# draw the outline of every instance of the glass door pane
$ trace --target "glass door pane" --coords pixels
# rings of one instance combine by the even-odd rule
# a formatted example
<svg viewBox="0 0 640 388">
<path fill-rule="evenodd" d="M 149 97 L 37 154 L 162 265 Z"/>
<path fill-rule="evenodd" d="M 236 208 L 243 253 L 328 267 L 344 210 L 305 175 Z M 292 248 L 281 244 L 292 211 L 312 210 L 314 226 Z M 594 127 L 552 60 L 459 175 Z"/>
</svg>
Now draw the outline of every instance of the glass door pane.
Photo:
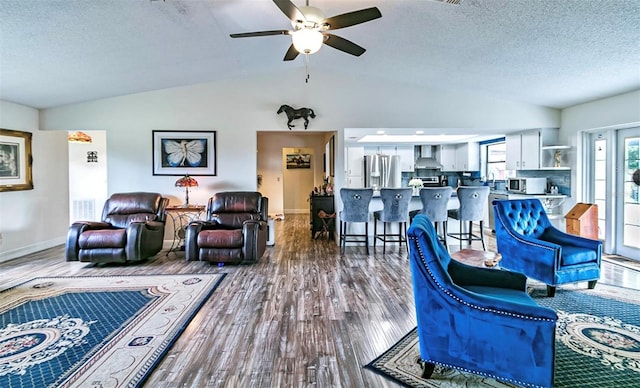
<svg viewBox="0 0 640 388">
<path fill-rule="evenodd" d="M 640 128 L 629 128 L 631 129 L 620 130 L 618 134 L 618 145 L 619 149 L 618 166 L 618 174 L 622 175 L 618 183 L 618 193 L 622 194 L 622 199 L 618 195 L 617 208 L 618 218 L 620 221 L 617 226 L 617 253 L 633 259 L 640 260 L 640 217 L 639 182 L 634 181 L 634 174 L 640 175 L 638 171 L 640 167 Z"/>
<path fill-rule="evenodd" d="M 598 238 L 604 241 L 606 237 L 606 209 L 607 203 L 606 188 L 608 187 L 606 178 L 607 150 L 605 139 L 599 139 L 594 142 L 594 191 L 594 202 L 598 207 Z"/>
</svg>

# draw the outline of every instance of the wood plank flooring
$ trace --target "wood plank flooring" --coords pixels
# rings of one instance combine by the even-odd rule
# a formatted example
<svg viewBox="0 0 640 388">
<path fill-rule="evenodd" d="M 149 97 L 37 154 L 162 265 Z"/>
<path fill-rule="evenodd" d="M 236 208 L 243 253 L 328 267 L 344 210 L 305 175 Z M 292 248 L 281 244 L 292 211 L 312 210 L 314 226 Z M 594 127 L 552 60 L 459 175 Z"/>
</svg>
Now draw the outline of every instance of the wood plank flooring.
<svg viewBox="0 0 640 388">
<path fill-rule="evenodd" d="M 267 249 L 265 256 L 255 265 L 218 267 L 204 262 L 186 262 L 182 253 L 165 255 L 165 251 L 145 262 L 127 265 L 95 265 L 64 261 L 64 247 L 60 246 L 0 264 L 1 289 L 6 288 L 38 276 L 93 276 L 147 274 L 208 273 L 227 272 L 227 276 L 219 288 L 205 304 L 146 382 L 145 387 L 394 387 L 398 385 L 362 367 L 392 345 L 416 325 L 410 274 L 406 248 L 388 247 L 385 256 L 379 244 L 375 254 L 367 256 L 363 246 L 346 247 L 346 255 L 341 256 L 338 245 L 329 241 L 311 239 L 307 215 L 287 215 L 284 221 L 276 221 L 276 245 Z M 640 272 L 603 262 L 603 275 L 600 282 L 640 288 Z M 488 250 L 495 250 L 495 239 L 487 233 Z M 458 241 L 451 240 L 449 249 L 458 250 Z M 472 247 L 482 249 L 477 241 Z"/>
</svg>

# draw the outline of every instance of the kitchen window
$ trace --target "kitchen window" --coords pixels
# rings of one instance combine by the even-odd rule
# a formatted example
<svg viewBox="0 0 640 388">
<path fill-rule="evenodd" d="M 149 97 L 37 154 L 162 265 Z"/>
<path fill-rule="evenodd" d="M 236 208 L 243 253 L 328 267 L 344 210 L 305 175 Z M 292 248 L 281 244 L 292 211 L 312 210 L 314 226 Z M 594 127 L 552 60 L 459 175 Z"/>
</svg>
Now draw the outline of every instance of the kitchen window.
<svg viewBox="0 0 640 388">
<path fill-rule="evenodd" d="M 482 176 L 484 176 L 486 180 L 490 182 L 498 180 L 504 180 L 507 178 L 506 173 L 506 144 L 504 138 L 499 138 L 481 143 L 482 151 Z"/>
</svg>

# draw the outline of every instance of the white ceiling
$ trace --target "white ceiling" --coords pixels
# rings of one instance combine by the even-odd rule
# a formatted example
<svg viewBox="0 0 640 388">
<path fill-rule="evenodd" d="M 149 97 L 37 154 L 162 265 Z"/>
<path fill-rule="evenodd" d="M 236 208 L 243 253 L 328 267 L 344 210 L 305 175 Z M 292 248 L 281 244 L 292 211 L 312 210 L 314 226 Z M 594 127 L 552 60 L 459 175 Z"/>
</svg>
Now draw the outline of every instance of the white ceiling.
<svg viewBox="0 0 640 388">
<path fill-rule="evenodd" d="M 466 90 L 501 98 L 560 108 L 630 91 L 640 89 L 640 0 L 463 0 L 460 6 L 426 0 L 311 0 L 311 4 L 330 16 L 373 6 L 380 8 L 383 18 L 332 32 L 367 48 L 362 57 L 355 57 L 326 46 L 310 58 L 313 72 L 336 71 L 434 88 Z M 274 74 L 305 67 L 303 55 L 291 62 L 281 61 L 291 41 L 288 36 L 230 39 L 231 33 L 291 28 L 289 20 L 270 0 L 0 0 L 0 99 L 39 108 L 43 108 L 120 95 L 211 81 Z M 296 0 L 296 5 L 303 6 L 303 0 Z"/>
</svg>

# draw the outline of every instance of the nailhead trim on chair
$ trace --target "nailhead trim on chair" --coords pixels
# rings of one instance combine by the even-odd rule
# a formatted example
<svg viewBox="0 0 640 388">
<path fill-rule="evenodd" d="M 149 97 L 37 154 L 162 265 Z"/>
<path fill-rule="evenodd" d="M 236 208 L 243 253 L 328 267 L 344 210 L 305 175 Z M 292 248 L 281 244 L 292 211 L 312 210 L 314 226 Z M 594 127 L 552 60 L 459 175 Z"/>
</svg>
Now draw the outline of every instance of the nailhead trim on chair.
<svg viewBox="0 0 640 388">
<path fill-rule="evenodd" d="M 482 307 L 474 305 L 459 298 L 452 294 L 441 285 L 435 277 L 432 272 L 425 260 L 424 256 L 416 237 L 409 237 L 409 241 L 410 240 L 415 243 L 418 252 L 422 262 L 425 267 L 431 278 L 441 290 L 447 295 L 458 302 L 477 310 L 496 313 L 502 315 L 510 316 L 522 319 L 538 321 L 543 321 L 554 322 L 554 320 L 546 318 L 532 317 L 527 315 L 519 314 L 492 309 Z"/>
<path fill-rule="evenodd" d="M 521 314 L 516 314 L 477 306 L 462 300 L 449 292 L 448 290 L 444 289 L 440 282 L 436 279 L 426 262 L 424 255 L 417 238 L 411 235 L 409 239 L 412 243 L 410 247 L 415 246 L 422 262 L 430 277 L 444 294 L 461 303 L 476 310 L 485 311 L 527 320 L 554 322 L 552 319 L 533 317 Z M 424 362 L 432 363 L 474 374 L 493 378 L 497 380 L 510 382 L 516 384 L 528 387 L 542 388 L 543 386 L 532 384 L 517 380 L 502 377 L 487 373 L 466 369 L 468 368 L 460 367 L 432 360 L 428 360 L 420 359 Z"/>
<path fill-rule="evenodd" d="M 491 378 L 493 378 L 497 380 L 504 381 L 523 386 L 527 387 L 538 388 L 544 388 L 544 386 L 537 385 L 524 382 L 518 380 L 501 377 L 495 376 L 491 374 L 486 373 L 467 369 L 467 368 L 460 367 L 432 360 L 419 359 L 423 362 L 427 362 L 440 365 L 446 367 L 463 371 L 469 373 L 485 376 Z"/>
</svg>

